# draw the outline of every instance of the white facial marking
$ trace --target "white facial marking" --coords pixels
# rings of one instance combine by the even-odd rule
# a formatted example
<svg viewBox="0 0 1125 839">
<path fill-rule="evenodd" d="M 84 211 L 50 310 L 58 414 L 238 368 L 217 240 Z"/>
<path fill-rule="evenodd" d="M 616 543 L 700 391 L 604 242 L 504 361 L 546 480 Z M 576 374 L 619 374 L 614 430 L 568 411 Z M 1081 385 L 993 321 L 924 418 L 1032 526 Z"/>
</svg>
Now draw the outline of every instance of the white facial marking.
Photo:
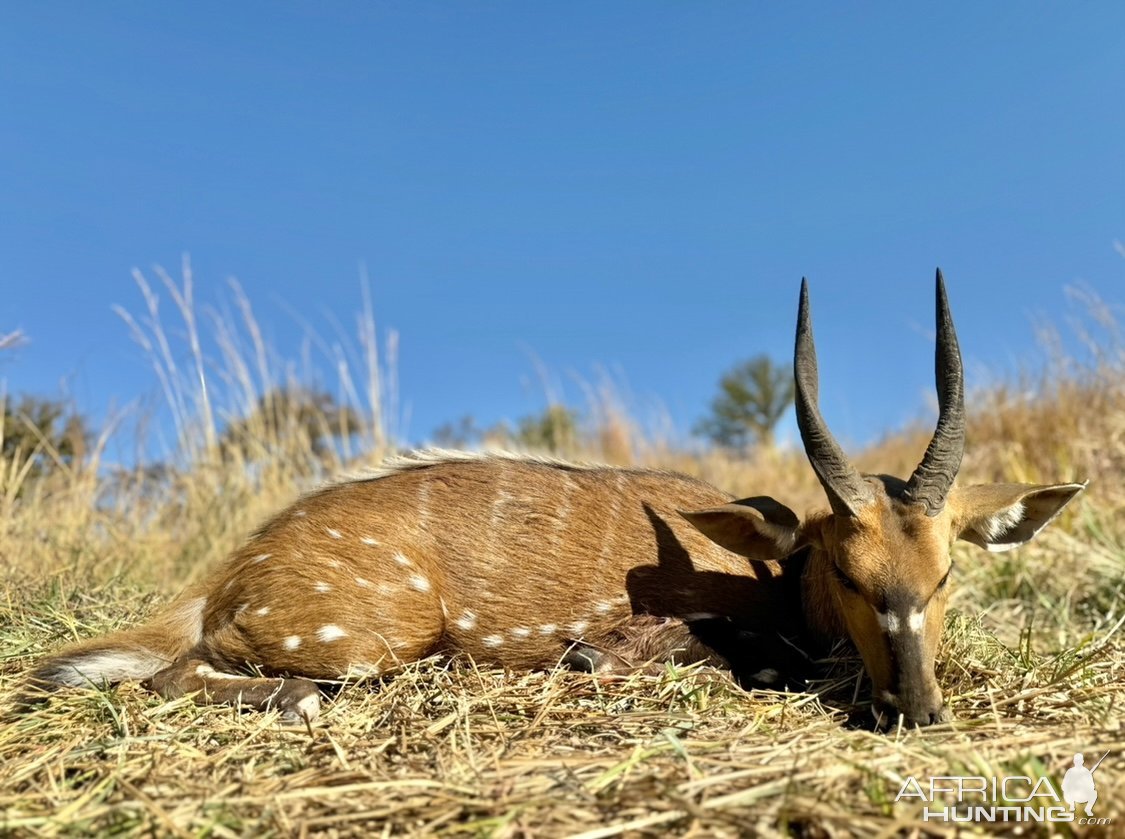
<svg viewBox="0 0 1125 839">
<path fill-rule="evenodd" d="M 606 601 L 599 601 L 595 606 L 595 610 L 600 613 L 606 613 L 610 611 L 612 607 L 612 604 Z"/>
<path fill-rule="evenodd" d="M 301 646 L 302 640 L 300 636 L 293 635 L 286 638 L 283 643 L 286 649 L 293 650 Z"/>
<path fill-rule="evenodd" d="M 487 647 L 494 648 L 501 646 L 503 642 L 503 638 L 499 635 L 494 634 L 487 636 L 482 639 L 482 643 Z"/>
<path fill-rule="evenodd" d="M 364 544 L 368 546 L 375 547 L 380 544 L 377 540 L 371 537 L 362 537 L 360 541 Z"/>
<path fill-rule="evenodd" d="M 569 630 L 576 635 L 580 635 L 588 628 L 588 622 L 584 620 L 574 621 L 569 627 Z"/>
<path fill-rule="evenodd" d="M 326 582 L 321 581 L 314 584 L 314 590 L 320 593 L 325 593 L 331 590 L 332 586 Z"/>
<path fill-rule="evenodd" d="M 539 630 L 540 634 L 545 635 L 549 635 L 554 634 L 557 630 L 557 625 L 552 623 L 547 623 L 539 626 Z"/>
<path fill-rule="evenodd" d="M 329 624 L 318 628 L 317 635 L 320 641 L 327 643 L 347 636 L 348 634 L 344 629 L 334 624 Z"/>
<path fill-rule="evenodd" d="M 893 634 L 898 632 L 900 627 L 899 619 L 898 615 L 892 612 L 875 612 L 879 625 L 884 632 Z"/>
<path fill-rule="evenodd" d="M 528 637 L 531 633 L 530 628 L 524 627 L 517 627 L 511 630 L 512 635 L 517 638 L 524 638 Z"/>
<path fill-rule="evenodd" d="M 270 607 L 266 606 L 260 608 L 256 610 L 255 614 L 262 616 L 266 616 L 271 612 Z"/>
<path fill-rule="evenodd" d="M 907 619 L 907 625 L 910 631 L 916 633 L 920 633 L 924 627 L 925 619 L 925 611 L 924 610 L 913 611 L 908 614 Z"/>
<path fill-rule="evenodd" d="M 342 535 L 340 531 L 332 528 L 326 528 L 326 532 L 331 538 L 336 539 L 341 539 Z"/>
<path fill-rule="evenodd" d="M 272 554 L 268 553 L 264 553 L 256 556 L 251 561 L 256 564 L 262 562 L 271 558 Z"/>
<path fill-rule="evenodd" d="M 396 552 L 393 557 L 394 561 L 401 566 L 409 566 L 412 564 L 410 559 L 400 552 Z"/>
<path fill-rule="evenodd" d="M 410 579 L 410 583 L 413 588 L 420 592 L 426 592 L 430 590 L 431 586 L 428 579 L 420 575 L 415 574 Z"/>
<path fill-rule="evenodd" d="M 463 630 L 468 631 L 475 627 L 477 618 L 476 614 L 470 610 L 465 610 L 456 622 L 458 627 Z"/>
<path fill-rule="evenodd" d="M 364 578 L 360 577 L 355 577 L 355 583 L 360 587 L 366 588 L 370 587 L 371 583 Z"/>
</svg>

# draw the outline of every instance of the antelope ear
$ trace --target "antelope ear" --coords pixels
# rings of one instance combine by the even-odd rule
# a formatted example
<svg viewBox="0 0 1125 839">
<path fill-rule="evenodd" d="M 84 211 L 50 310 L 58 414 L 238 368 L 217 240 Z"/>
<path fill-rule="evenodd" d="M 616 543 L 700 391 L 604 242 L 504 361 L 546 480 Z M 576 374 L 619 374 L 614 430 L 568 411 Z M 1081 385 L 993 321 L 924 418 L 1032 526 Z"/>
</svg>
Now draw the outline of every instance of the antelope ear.
<svg viewBox="0 0 1125 839">
<path fill-rule="evenodd" d="M 723 548 L 754 560 L 776 560 L 788 556 L 797 544 L 801 522 L 793 511 L 770 497 L 759 496 L 736 501 L 714 508 L 695 511 L 678 511 L 682 516 L 705 535 Z"/>
<path fill-rule="evenodd" d="M 992 552 L 1003 552 L 1028 542 L 1056 516 L 1089 482 L 1050 485 L 1012 484 L 993 484 L 968 486 L 951 491 L 949 501 L 954 518 L 953 527 L 959 538 L 971 542 Z"/>
</svg>

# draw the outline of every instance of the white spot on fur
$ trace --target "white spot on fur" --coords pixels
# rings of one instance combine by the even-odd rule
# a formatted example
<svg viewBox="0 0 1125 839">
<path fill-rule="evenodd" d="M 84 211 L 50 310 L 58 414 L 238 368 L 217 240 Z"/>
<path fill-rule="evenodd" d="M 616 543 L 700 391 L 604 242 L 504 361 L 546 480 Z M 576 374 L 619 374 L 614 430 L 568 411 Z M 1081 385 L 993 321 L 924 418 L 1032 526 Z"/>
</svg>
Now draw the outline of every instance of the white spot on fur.
<svg viewBox="0 0 1125 839">
<path fill-rule="evenodd" d="M 260 616 L 265 616 L 269 614 L 271 610 L 269 606 L 258 608 L 255 613 Z"/>
<path fill-rule="evenodd" d="M 253 563 L 257 564 L 267 560 L 271 558 L 272 554 L 268 553 L 265 553 L 255 556 L 252 560 Z"/>
<path fill-rule="evenodd" d="M 302 640 L 300 636 L 292 635 L 285 638 L 283 644 L 286 649 L 293 650 L 301 646 Z"/>
<path fill-rule="evenodd" d="M 360 587 L 364 588 L 368 588 L 372 585 L 367 579 L 360 577 L 355 577 L 355 583 Z"/>
<path fill-rule="evenodd" d="M 876 616 L 880 627 L 884 632 L 893 634 L 899 632 L 900 624 L 898 615 L 892 612 L 876 612 Z"/>
<path fill-rule="evenodd" d="M 314 590 L 319 593 L 325 593 L 331 591 L 332 587 L 328 582 L 318 581 L 314 586 Z"/>
<path fill-rule="evenodd" d="M 491 506 L 491 514 L 490 519 L 492 532 L 495 533 L 500 529 L 504 521 L 504 508 L 514 499 L 511 494 L 501 488 L 497 492 L 496 496 Z"/>
<path fill-rule="evenodd" d="M 248 679 L 249 677 L 221 672 L 206 664 L 201 664 L 196 667 L 196 675 L 206 679 L 217 680 L 240 681 Z"/>
<path fill-rule="evenodd" d="M 320 641 L 327 643 L 342 638 L 347 637 L 348 633 L 343 629 L 337 625 L 333 624 L 328 624 L 318 628 L 317 635 Z"/>
<path fill-rule="evenodd" d="M 501 646 L 503 642 L 503 638 L 499 635 L 494 634 L 487 636 L 482 639 L 482 643 L 487 647 L 494 648 Z"/>
<path fill-rule="evenodd" d="M 410 583 L 413 588 L 420 592 L 428 592 L 431 587 L 429 580 L 422 576 L 415 574 L 410 579 Z"/>
<path fill-rule="evenodd" d="M 363 537 L 360 541 L 364 544 L 368 546 L 375 547 L 380 545 L 379 541 L 371 537 Z"/>
<path fill-rule="evenodd" d="M 333 528 L 326 527 L 326 532 L 331 538 L 336 539 L 342 539 L 342 536 L 341 532 Z"/>
<path fill-rule="evenodd" d="M 399 565 L 404 567 L 411 566 L 412 564 L 411 560 L 402 553 L 397 551 L 393 556 L 394 561 Z"/>
<path fill-rule="evenodd" d="M 588 622 L 584 620 L 578 620 L 569 625 L 569 631 L 577 635 L 581 635 L 588 627 Z"/>
<path fill-rule="evenodd" d="M 465 610 L 456 623 L 459 628 L 465 631 L 471 630 L 475 627 L 477 618 L 476 614 L 470 610 Z"/>
<path fill-rule="evenodd" d="M 599 601 L 595 606 L 595 610 L 600 613 L 606 613 L 610 611 L 612 607 L 612 603 L 605 601 Z"/>
<path fill-rule="evenodd" d="M 540 634 L 545 635 L 551 635 L 555 633 L 558 629 L 557 625 L 552 623 L 547 623 L 539 626 L 539 630 Z"/>
<path fill-rule="evenodd" d="M 420 528 L 424 530 L 427 528 L 430 517 L 430 485 L 428 481 L 422 480 L 419 485 L 417 505 L 416 509 L 418 517 L 418 523 Z"/>
<path fill-rule="evenodd" d="M 609 558 L 616 539 L 616 530 L 620 512 L 621 499 L 625 496 L 622 488 L 623 476 L 619 471 L 615 476 L 615 488 L 609 510 L 606 516 L 601 546 L 599 553 L 600 562 L 604 564 Z"/>
<path fill-rule="evenodd" d="M 302 518 L 307 516 L 307 511 L 300 509 L 302 510 L 297 510 L 293 513 L 294 517 Z"/>
<path fill-rule="evenodd" d="M 516 627 L 511 630 L 511 635 L 517 638 L 527 638 L 531 633 L 531 629 L 527 627 Z"/>
<path fill-rule="evenodd" d="M 916 633 L 920 633 L 924 627 L 925 619 L 925 610 L 911 611 L 907 617 L 907 625 L 910 631 Z"/>
</svg>

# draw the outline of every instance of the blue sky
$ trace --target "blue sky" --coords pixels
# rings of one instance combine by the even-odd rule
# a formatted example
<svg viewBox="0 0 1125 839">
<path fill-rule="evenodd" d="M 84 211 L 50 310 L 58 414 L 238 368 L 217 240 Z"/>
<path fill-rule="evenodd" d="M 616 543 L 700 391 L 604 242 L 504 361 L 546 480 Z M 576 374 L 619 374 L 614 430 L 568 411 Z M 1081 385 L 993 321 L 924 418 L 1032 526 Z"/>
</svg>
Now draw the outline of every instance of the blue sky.
<svg viewBox="0 0 1125 839">
<path fill-rule="evenodd" d="M 32 342 L 0 363 L 9 392 L 70 393 L 91 416 L 158 390 L 149 365 L 110 306 L 142 307 L 129 270 L 192 259 L 200 301 L 221 301 L 228 276 L 238 277 L 278 351 L 295 357 L 303 330 L 293 310 L 330 335 L 332 318 L 349 325 L 360 305 L 358 264 L 368 265 L 379 324 L 399 331 L 401 396 L 410 408 L 409 440 L 421 442 L 440 422 L 470 413 L 484 423 L 537 411 L 544 404 L 531 353 L 580 401 L 571 373 L 592 379 L 598 365 L 619 369 L 639 404 L 659 399 L 682 430 L 703 413 L 724 368 L 759 351 L 789 360 L 800 277 L 810 277 L 826 415 L 841 438 L 863 441 L 926 412 L 932 388 L 932 276 L 943 266 L 969 370 L 1008 370 L 1035 353 L 1033 318 L 1063 319 L 1066 285 L 1084 281 L 1114 305 L 1124 301 L 1125 261 L 1114 246 L 1125 234 L 1125 3 L 826 4 L 644 3 L 104 3 L 7 4 L 0 29 L 0 332 L 22 327 Z"/>
</svg>

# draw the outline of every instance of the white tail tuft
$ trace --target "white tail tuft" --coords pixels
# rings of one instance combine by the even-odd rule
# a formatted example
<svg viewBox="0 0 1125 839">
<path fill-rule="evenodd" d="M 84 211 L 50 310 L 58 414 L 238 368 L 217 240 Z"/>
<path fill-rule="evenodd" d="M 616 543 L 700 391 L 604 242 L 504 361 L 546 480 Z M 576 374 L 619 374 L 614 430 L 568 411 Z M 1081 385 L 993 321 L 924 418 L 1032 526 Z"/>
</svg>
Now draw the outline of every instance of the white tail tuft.
<svg viewBox="0 0 1125 839">
<path fill-rule="evenodd" d="M 93 650 L 56 659 L 37 672 L 37 678 L 55 685 L 64 686 L 85 686 L 119 682 L 130 679 L 145 679 L 170 664 L 168 660 L 148 650 L 118 650 Z"/>
</svg>

